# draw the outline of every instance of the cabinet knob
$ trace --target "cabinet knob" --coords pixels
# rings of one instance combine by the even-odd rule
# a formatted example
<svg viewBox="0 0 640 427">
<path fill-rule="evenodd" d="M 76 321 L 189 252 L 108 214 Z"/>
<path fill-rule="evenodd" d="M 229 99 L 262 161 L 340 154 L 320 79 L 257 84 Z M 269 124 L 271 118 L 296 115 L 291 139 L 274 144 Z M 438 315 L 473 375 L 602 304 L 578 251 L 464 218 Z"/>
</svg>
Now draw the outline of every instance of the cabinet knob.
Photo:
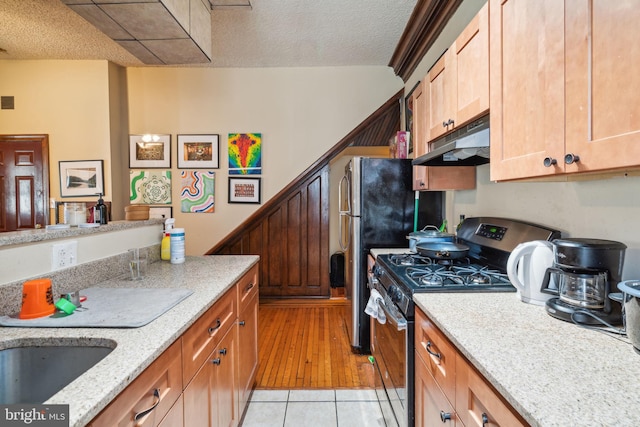
<svg viewBox="0 0 640 427">
<path fill-rule="evenodd" d="M 221 359 L 220 358 L 216 358 L 212 360 L 211 359 L 211 363 L 213 363 L 215 365 L 220 365 L 221 361 Z"/>
<path fill-rule="evenodd" d="M 578 155 L 575 155 L 571 153 L 569 153 L 565 155 L 564 160 L 566 164 L 571 164 L 579 162 L 580 159 Z"/>
<path fill-rule="evenodd" d="M 489 424 L 489 419 L 486 413 L 482 413 L 481 415 L 482 421 L 482 427 L 487 427 L 485 426 Z"/>
<path fill-rule="evenodd" d="M 546 157 L 543 162 L 543 163 L 545 167 L 549 167 L 553 166 L 557 164 L 557 160 L 553 158 L 549 157 Z"/>
<path fill-rule="evenodd" d="M 451 420 L 451 413 L 446 412 L 442 411 L 440 411 L 440 418 L 443 424 L 444 423 L 447 421 Z"/>
<path fill-rule="evenodd" d="M 246 324 L 244 320 L 243 321 L 239 321 L 238 324 L 240 326 L 245 326 L 245 324 Z"/>
<path fill-rule="evenodd" d="M 219 350 L 219 354 L 224 355 L 225 355 L 227 354 L 227 350 L 228 349 L 224 348 Z"/>
</svg>

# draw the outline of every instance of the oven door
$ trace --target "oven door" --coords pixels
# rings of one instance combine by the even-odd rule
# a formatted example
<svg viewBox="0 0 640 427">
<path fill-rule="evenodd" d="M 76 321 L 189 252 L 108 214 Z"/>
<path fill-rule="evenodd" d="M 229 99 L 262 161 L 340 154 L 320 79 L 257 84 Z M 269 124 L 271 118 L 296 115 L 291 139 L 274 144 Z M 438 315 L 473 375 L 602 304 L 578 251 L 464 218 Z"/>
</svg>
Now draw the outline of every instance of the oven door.
<svg viewBox="0 0 640 427">
<path fill-rule="evenodd" d="M 379 372 L 384 389 L 377 393 L 388 426 L 398 425 L 404 427 L 411 425 L 410 421 L 409 400 L 407 383 L 409 358 L 411 355 L 408 348 L 408 334 L 413 322 L 409 322 L 401 315 L 390 309 L 381 303 L 382 308 L 385 312 L 387 319 L 385 325 L 372 318 L 372 353 Z M 389 415 L 385 408 L 389 406 L 394 415 Z"/>
</svg>

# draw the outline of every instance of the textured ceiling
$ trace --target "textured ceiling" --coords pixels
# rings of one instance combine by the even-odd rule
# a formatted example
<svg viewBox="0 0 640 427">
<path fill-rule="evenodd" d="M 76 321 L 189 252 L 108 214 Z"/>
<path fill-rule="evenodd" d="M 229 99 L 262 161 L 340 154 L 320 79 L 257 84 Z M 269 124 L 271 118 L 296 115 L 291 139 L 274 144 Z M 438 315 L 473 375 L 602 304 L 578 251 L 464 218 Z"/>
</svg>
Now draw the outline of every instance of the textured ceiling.
<svg viewBox="0 0 640 427">
<path fill-rule="evenodd" d="M 417 0 L 251 0 L 253 9 L 213 9 L 212 14 L 212 62 L 203 66 L 218 67 L 288 67 L 323 66 L 388 65 Z M 143 66 L 141 62 L 58 0 L 0 0 L 0 59 L 105 59 L 124 66 Z"/>
</svg>

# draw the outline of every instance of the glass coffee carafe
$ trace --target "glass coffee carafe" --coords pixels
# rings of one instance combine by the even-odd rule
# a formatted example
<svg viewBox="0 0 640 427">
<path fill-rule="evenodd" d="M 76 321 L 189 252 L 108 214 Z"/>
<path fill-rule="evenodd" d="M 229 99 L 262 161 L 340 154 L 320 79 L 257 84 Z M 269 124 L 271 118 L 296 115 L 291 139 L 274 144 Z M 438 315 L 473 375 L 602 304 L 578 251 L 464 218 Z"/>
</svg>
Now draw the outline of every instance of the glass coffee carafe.
<svg viewBox="0 0 640 427">
<path fill-rule="evenodd" d="M 575 306 L 592 309 L 604 309 L 608 288 L 607 284 L 608 276 L 606 272 L 571 272 L 558 269 L 557 275 L 558 293 L 560 300 Z"/>
</svg>

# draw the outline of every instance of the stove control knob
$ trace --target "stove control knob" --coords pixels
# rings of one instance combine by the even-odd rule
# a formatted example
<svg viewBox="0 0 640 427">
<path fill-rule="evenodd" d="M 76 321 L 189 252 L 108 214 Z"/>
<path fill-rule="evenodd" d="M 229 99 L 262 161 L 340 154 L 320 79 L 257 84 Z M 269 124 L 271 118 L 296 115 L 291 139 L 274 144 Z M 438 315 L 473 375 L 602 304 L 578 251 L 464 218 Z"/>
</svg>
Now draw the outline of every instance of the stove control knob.
<svg viewBox="0 0 640 427">
<path fill-rule="evenodd" d="M 395 285 L 391 285 L 388 290 L 388 293 L 391 299 L 394 303 L 401 301 L 402 297 L 402 293 L 399 288 Z"/>
</svg>

